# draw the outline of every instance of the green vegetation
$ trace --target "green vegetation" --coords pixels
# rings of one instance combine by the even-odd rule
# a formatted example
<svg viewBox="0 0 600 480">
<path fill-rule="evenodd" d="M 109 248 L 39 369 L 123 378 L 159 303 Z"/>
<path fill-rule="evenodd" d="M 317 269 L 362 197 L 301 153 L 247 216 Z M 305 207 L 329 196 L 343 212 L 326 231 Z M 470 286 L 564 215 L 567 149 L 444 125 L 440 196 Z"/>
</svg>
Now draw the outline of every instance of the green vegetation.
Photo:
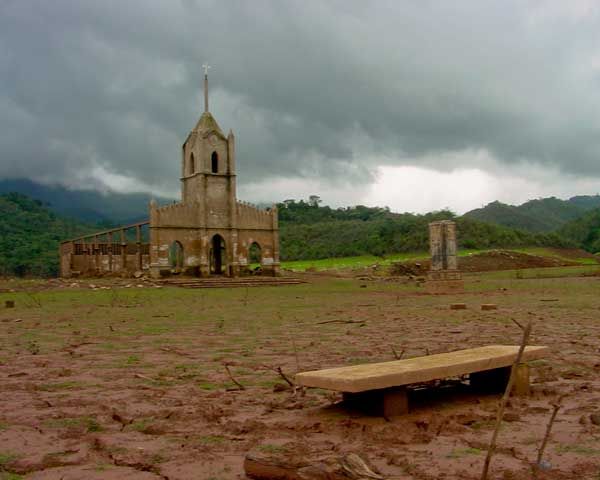
<svg viewBox="0 0 600 480">
<path fill-rule="evenodd" d="M 566 238 L 570 239 L 576 244 L 588 251 L 593 253 L 600 252 L 600 209 L 596 209 L 587 213 L 583 216 L 565 225 L 560 229 L 559 233 Z"/>
<path fill-rule="evenodd" d="M 428 251 L 428 224 L 434 220 L 451 219 L 456 220 L 460 234 L 459 239 L 460 246 L 467 249 L 478 249 L 543 246 L 566 247 L 575 245 L 555 234 L 541 233 L 533 233 L 481 222 L 467 217 L 456 217 L 451 211 L 442 211 L 421 215 L 392 213 L 386 208 L 360 206 L 334 209 L 319 206 L 317 197 L 312 197 L 310 202 L 289 200 L 278 205 L 280 218 L 281 257 L 283 261 L 322 259 L 329 259 L 339 257 L 360 257 L 369 256 L 380 257 L 392 254 Z"/>
<path fill-rule="evenodd" d="M 88 232 L 94 231 L 95 227 L 62 218 L 51 212 L 40 202 L 16 193 L 0 194 L 0 275 L 35 276 L 55 276 L 58 272 L 58 246 L 60 241 L 72 237 Z"/>
<path fill-rule="evenodd" d="M 44 425 L 49 428 L 80 428 L 84 429 L 88 432 L 97 432 L 102 431 L 102 428 L 96 419 L 96 418 L 88 416 L 83 417 L 78 417 L 55 419 L 51 419 L 44 422 Z"/>
<path fill-rule="evenodd" d="M 484 207 L 467 212 L 464 217 L 517 229 L 535 232 L 549 232 L 554 231 L 571 221 L 583 215 L 588 211 L 600 207 L 600 196 L 577 196 L 565 201 L 554 197 L 532 200 L 518 206 L 508 205 L 497 201 L 490 203 Z"/>
</svg>

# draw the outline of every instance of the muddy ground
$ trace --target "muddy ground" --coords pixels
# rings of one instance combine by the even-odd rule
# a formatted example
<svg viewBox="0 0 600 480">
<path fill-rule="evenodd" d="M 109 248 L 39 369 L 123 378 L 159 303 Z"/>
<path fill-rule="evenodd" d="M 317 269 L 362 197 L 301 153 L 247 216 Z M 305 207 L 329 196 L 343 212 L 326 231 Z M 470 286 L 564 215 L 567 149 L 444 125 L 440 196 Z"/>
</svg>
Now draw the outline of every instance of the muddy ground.
<svg viewBox="0 0 600 480">
<path fill-rule="evenodd" d="M 465 385 L 414 392 L 409 415 L 389 421 L 344 408 L 339 394 L 310 388 L 303 396 L 287 388 L 276 367 L 291 377 L 298 371 L 394 359 L 392 349 L 410 357 L 490 344 L 519 344 L 521 333 L 513 321 L 534 323 L 531 343 L 551 346 L 550 357 L 532 364 L 533 396 L 511 399 L 491 469 L 493 479 L 531 479 L 530 470 L 555 401 L 566 393 L 547 448 L 541 479 L 600 479 L 600 277 L 531 278 L 496 272 L 466 275 L 466 294 L 428 296 L 415 284 L 316 277 L 304 285 L 226 290 L 186 290 L 173 287 L 157 288 L 148 283 L 98 282 L 1 282 L 0 311 L 0 479 L 244 479 L 243 460 L 247 452 L 284 453 L 311 461 L 353 452 L 366 456 L 388 479 L 479 479 L 487 444 L 491 436 L 498 395 L 475 395 Z M 466 302 L 468 310 L 450 311 L 449 303 Z M 499 310 L 482 312 L 482 303 L 497 303 Z M 245 390 L 237 390 L 224 365 Z M 3 308 L 8 299 L 16 301 L 16 308 Z"/>
</svg>

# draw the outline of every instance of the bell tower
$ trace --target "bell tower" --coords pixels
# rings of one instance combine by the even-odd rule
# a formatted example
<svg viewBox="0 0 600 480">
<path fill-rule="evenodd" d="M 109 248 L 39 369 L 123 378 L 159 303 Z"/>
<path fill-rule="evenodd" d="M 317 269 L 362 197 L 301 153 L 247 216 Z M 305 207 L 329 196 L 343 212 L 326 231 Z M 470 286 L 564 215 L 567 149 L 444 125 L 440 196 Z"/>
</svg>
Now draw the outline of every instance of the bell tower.
<svg viewBox="0 0 600 480">
<path fill-rule="evenodd" d="M 204 71 L 204 111 L 196 125 L 189 134 L 182 147 L 181 175 L 182 187 L 182 204 L 199 203 L 207 216 L 205 220 L 208 226 L 211 222 L 210 216 L 220 224 L 226 223 L 233 227 L 234 219 L 228 218 L 234 214 L 236 198 L 235 148 L 235 138 L 231 130 L 226 137 L 209 110 L 208 97 L 208 65 L 203 65 Z"/>
</svg>

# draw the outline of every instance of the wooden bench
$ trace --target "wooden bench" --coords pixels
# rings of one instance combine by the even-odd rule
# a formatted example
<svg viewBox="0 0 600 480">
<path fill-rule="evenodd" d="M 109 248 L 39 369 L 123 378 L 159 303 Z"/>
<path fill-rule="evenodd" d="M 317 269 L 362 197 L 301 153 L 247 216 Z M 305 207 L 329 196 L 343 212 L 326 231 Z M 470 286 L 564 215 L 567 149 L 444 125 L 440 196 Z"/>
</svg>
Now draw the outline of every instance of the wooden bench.
<svg viewBox="0 0 600 480">
<path fill-rule="evenodd" d="M 491 345 L 482 347 L 420 357 L 380 363 L 366 364 L 298 373 L 295 378 L 298 385 L 325 389 L 343 392 L 345 400 L 362 404 L 376 404 L 380 413 L 387 417 L 408 413 L 408 398 L 406 386 L 452 377 L 468 375 L 471 386 L 488 391 L 503 391 L 506 387 L 512 365 L 516 359 L 519 346 Z M 526 362 L 544 357 L 549 349 L 543 346 L 527 346 L 523 353 L 522 362 L 517 368 L 513 393 L 520 395 L 529 395 L 529 369 Z"/>
</svg>

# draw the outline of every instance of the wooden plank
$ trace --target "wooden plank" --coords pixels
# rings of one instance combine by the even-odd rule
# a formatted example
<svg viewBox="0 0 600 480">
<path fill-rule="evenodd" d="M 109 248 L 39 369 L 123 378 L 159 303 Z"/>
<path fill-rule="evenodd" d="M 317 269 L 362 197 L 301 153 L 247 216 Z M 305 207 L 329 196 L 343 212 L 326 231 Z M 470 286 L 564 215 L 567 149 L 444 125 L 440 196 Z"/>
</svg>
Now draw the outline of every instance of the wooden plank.
<svg viewBox="0 0 600 480">
<path fill-rule="evenodd" d="M 519 346 L 495 345 L 482 347 L 395 361 L 334 368 L 299 373 L 295 377 L 298 385 L 352 393 L 412 384 L 510 366 L 515 361 Z M 543 346 L 527 346 L 523 354 L 523 361 L 528 361 L 544 357 L 549 349 Z"/>
</svg>

